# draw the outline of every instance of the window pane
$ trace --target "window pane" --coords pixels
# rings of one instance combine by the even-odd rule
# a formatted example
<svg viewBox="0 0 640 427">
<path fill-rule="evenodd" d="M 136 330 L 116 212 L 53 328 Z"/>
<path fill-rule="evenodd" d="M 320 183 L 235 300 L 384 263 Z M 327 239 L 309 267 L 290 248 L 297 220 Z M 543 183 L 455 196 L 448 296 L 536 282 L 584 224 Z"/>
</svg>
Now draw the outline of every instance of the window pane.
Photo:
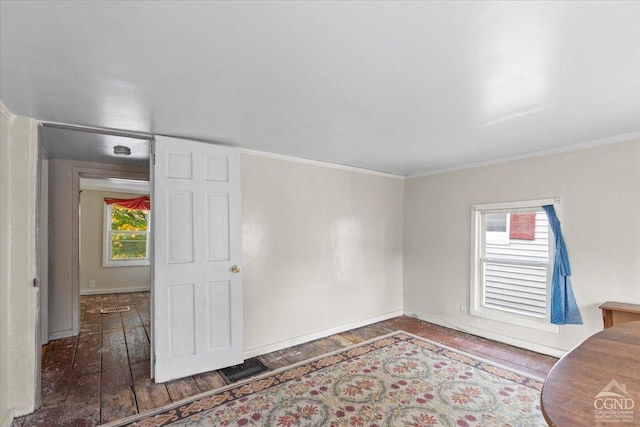
<svg viewBox="0 0 640 427">
<path fill-rule="evenodd" d="M 550 229 L 546 214 L 542 211 L 532 211 L 528 212 L 515 212 L 498 214 L 488 213 L 484 214 L 485 234 L 481 274 L 482 286 L 482 305 L 487 308 L 543 319 L 547 314 L 548 298 L 547 291 L 549 248 Z"/>
<path fill-rule="evenodd" d="M 507 214 L 485 214 L 485 231 L 496 232 L 507 232 Z"/>
<path fill-rule="evenodd" d="M 489 259 L 512 260 L 532 262 L 548 262 L 549 258 L 549 246 L 550 230 L 547 215 L 543 212 L 534 212 L 535 216 L 533 224 L 529 224 L 525 221 L 512 222 L 510 226 L 513 230 L 504 231 L 501 236 L 505 239 L 497 244 L 495 231 L 485 230 L 485 244 L 483 250 L 484 256 Z M 527 233 L 531 233 L 531 238 L 523 239 L 524 236 L 529 237 Z M 486 214 L 486 218 L 496 214 Z M 505 217 L 510 214 L 498 214 Z M 532 225 L 534 229 L 528 229 Z M 517 215 L 524 215 L 521 212 Z"/>
<path fill-rule="evenodd" d="M 124 231 L 146 231 L 148 227 L 148 212 L 143 210 L 131 209 L 113 204 L 111 207 L 111 230 Z"/>
<path fill-rule="evenodd" d="M 146 232 L 139 233 L 111 233 L 111 259 L 116 260 L 139 259 L 143 259 L 147 258 L 147 234 Z"/>
<path fill-rule="evenodd" d="M 486 262 L 483 269 L 484 291 L 484 305 L 487 307 L 534 317 L 546 317 L 547 297 L 547 267 L 513 265 L 502 263 Z"/>
</svg>

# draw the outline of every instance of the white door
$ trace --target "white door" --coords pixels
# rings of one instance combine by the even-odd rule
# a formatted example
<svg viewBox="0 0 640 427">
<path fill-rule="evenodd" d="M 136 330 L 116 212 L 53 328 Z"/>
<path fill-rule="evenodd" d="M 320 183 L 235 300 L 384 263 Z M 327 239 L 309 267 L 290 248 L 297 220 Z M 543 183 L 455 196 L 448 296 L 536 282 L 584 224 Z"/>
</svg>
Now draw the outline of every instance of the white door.
<svg viewBox="0 0 640 427">
<path fill-rule="evenodd" d="M 242 275 L 239 270 L 241 263 L 240 162 L 238 149 L 191 141 L 158 136 L 155 141 L 155 163 L 153 167 L 152 217 L 154 260 L 153 274 L 154 286 L 153 298 L 154 304 L 153 317 L 155 357 L 155 381 L 160 382 L 242 363 Z"/>
</svg>

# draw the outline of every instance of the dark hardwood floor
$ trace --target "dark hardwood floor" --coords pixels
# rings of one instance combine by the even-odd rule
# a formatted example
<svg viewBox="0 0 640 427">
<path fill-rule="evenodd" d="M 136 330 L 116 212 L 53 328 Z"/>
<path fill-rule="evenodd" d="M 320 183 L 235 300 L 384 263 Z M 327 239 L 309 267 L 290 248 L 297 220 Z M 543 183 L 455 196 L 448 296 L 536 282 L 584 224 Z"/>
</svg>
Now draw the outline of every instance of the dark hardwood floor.
<svg viewBox="0 0 640 427">
<path fill-rule="evenodd" d="M 42 407 L 32 414 L 16 419 L 12 425 L 16 427 L 95 426 L 149 410 L 225 385 L 224 379 L 215 371 L 209 372 L 160 384 L 154 383 L 150 378 L 149 354 L 150 318 L 149 293 L 127 293 L 81 297 L 81 331 L 79 336 L 53 341 L 46 346 L 42 364 Z M 481 357 L 541 378 L 545 377 L 558 359 L 449 329 L 408 317 L 402 316 L 260 356 L 262 363 L 273 369 L 289 365 L 395 331 L 402 330 Z M 132 309 L 123 313 L 101 314 L 100 308 L 114 305 L 127 305 Z"/>
</svg>

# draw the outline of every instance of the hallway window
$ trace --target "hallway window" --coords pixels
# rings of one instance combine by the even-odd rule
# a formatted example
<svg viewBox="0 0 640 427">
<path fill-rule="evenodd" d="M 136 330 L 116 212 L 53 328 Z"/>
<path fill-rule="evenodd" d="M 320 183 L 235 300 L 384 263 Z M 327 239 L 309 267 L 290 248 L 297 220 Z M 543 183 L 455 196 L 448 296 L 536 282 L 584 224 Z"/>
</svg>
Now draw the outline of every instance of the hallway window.
<svg viewBox="0 0 640 427">
<path fill-rule="evenodd" d="M 104 262 L 104 267 L 149 265 L 148 246 L 149 224 L 149 211 L 141 209 L 131 209 L 115 204 L 105 205 Z"/>
</svg>

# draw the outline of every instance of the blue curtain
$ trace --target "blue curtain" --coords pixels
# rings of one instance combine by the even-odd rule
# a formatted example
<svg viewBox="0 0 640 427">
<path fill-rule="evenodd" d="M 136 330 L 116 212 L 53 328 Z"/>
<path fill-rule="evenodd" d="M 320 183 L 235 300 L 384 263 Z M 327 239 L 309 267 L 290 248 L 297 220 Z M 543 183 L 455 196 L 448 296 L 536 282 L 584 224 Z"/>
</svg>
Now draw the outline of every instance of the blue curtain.
<svg viewBox="0 0 640 427">
<path fill-rule="evenodd" d="M 550 226 L 555 237 L 555 255 L 551 291 L 551 323 L 560 325 L 569 324 L 583 324 L 582 318 L 573 293 L 570 279 L 571 271 L 568 255 L 565 243 L 562 235 L 560 222 L 552 205 L 543 206 L 549 220 Z"/>
</svg>

